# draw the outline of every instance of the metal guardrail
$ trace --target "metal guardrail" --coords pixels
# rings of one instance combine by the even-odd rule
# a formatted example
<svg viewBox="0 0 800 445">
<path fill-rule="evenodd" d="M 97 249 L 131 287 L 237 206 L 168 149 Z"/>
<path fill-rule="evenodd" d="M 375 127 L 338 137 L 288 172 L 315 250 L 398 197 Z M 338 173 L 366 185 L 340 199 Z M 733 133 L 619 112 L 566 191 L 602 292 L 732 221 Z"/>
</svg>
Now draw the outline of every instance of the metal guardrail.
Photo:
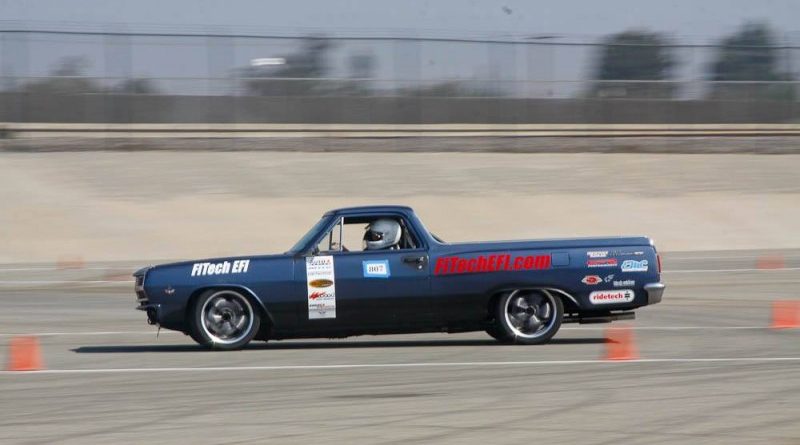
<svg viewBox="0 0 800 445">
<path fill-rule="evenodd" d="M 685 136 L 800 136 L 800 123 L 780 124 L 211 124 L 90 124 L 68 123 L 8 123 L 0 123 L 0 137 L 25 139 L 40 138 L 216 138 L 391 138 L 418 137 L 610 137 Z"/>
</svg>

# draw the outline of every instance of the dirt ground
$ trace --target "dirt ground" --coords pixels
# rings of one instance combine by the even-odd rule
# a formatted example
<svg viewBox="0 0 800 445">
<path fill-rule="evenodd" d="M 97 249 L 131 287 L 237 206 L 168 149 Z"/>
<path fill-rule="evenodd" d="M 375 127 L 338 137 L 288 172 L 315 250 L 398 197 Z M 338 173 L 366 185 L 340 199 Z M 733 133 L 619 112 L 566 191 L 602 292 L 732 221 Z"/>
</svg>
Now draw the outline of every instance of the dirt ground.
<svg viewBox="0 0 800 445">
<path fill-rule="evenodd" d="M 0 153 L 0 263 L 55 262 L 68 258 L 81 258 L 87 261 L 182 258 L 286 251 L 327 209 L 340 206 L 385 203 L 413 205 L 429 228 L 447 241 L 641 234 L 652 236 L 662 251 L 800 248 L 800 155 L 674 154 L 370 153 L 212 152 L 150 152 Z"/>
</svg>

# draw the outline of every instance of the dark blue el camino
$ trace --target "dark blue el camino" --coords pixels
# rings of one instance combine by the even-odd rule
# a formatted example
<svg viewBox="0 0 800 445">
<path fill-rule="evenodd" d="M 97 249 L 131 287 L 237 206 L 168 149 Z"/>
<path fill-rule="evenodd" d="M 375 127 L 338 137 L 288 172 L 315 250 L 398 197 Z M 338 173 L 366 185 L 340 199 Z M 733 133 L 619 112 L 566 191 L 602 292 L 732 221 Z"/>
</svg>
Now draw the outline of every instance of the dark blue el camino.
<svg viewBox="0 0 800 445">
<path fill-rule="evenodd" d="M 400 206 L 372 206 L 336 209 L 328 212 L 285 254 L 208 259 L 152 266 L 135 272 L 135 288 L 140 310 L 146 311 L 149 323 L 186 333 L 203 346 L 220 349 L 238 349 L 255 340 L 430 332 L 484 331 L 501 342 L 541 345 L 554 336 L 563 322 L 596 323 L 635 318 L 633 309 L 660 302 L 665 287 L 660 280 L 660 259 L 651 240 L 646 237 L 623 237 L 467 243 L 446 243 L 427 230 L 411 208 Z"/>
</svg>

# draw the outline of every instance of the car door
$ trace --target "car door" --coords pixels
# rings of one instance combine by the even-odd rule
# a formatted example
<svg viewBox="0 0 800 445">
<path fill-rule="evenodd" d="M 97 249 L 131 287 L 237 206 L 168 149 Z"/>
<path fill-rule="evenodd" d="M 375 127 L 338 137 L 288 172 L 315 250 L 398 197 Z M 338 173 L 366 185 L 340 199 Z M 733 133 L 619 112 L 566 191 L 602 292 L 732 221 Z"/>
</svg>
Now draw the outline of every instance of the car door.
<svg viewBox="0 0 800 445">
<path fill-rule="evenodd" d="M 402 329 L 430 323 L 433 315 L 433 308 L 431 303 L 428 256 L 424 249 L 419 249 L 353 252 L 342 252 L 333 255 L 336 280 L 337 305 L 342 323 L 352 327 L 391 328 Z"/>
<path fill-rule="evenodd" d="M 298 286 L 305 295 L 307 300 L 300 317 L 306 328 L 312 331 L 320 330 L 407 329 L 412 326 L 430 323 L 434 312 L 430 297 L 429 262 L 426 248 L 418 242 L 411 247 L 383 250 L 361 251 L 354 245 L 362 239 L 364 222 L 377 216 L 371 215 L 361 215 L 348 218 L 353 223 L 347 223 L 344 216 L 323 237 L 313 255 L 306 256 L 296 263 Z M 343 226 L 356 228 L 351 237 L 342 235 Z"/>
</svg>

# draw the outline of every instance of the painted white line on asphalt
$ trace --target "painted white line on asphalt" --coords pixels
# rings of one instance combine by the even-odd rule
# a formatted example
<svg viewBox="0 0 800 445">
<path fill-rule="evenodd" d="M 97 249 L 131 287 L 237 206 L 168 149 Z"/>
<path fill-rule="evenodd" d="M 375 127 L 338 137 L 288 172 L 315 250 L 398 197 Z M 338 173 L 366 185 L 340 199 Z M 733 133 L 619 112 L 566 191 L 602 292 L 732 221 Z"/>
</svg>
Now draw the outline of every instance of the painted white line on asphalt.
<svg viewBox="0 0 800 445">
<path fill-rule="evenodd" d="M 27 336 L 39 336 L 43 337 L 54 336 L 91 336 L 114 335 L 155 335 L 155 330 L 151 331 L 89 331 L 67 332 L 45 332 L 23 333 L 0 333 L 0 337 Z M 771 329 L 767 326 L 638 326 L 629 326 L 633 331 L 648 330 L 653 331 L 686 330 L 766 330 Z M 606 327 L 561 327 L 560 330 L 575 331 L 601 331 L 606 329 Z M 182 332 L 167 330 L 162 330 L 159 335 L 170 334 L 183 334 Z M 390 342 L 394 340 L 369 340 L 372 341 L 383 341 Z M 328 341 L 323 339 L 319 339 L 319 341 Z M 313 342 L 314 339 L 307 339 Z"/>
<path fill-rule="evenodd" d="M 795 271 L 800 270 L 800 267 L 793 267 L 791 268 L 772 268 L 766 269 L 754 268 L 732 269 L 701 269 L 679 270 L 663 270 L 661 274 L 676 273 L 703 273 L 726 272 L 763 272 L 786 271 Z"/>
<path fill-rule="evenodd" d="M 37 371 L 0 371 L 0 375 L 78 374 L 124 373 L 195 372 L 272 371 L 322 370 L 385 368 L 423 368 L 446 367 L 537 366 L 568 365 L 622 365 L 627 364 L 670 363 L 678 364 L 695 363 L 763 363 L 786 362 L 800 362 L 800 357 L 748 357 L 746 358 L 681 358 L 643 359 L 612 361 L 594 360 L 511 361 L 471 362 L 432 362 L 369 364 L 311 365 L 242 366 L 220 367 L 170 367 L 148 368 L 105 368 L 83 369 L 53 369 Z"/>
<path fill-rule="evenodd" d="M 662 330 L 666 331 L 671 330 L 743 330 L 768 329 L 768 326 L 643 326 L 639 327 L 635 326 L 629 326 L 633 331 L 644 330 Z M 560 330 L 585 331 L 590 331 L 605 330 L 607 327 L 561 327 Z"/>
<path fill-rule="evenodd" d="M 31 336 L 49 337 L 50 336 L 92 336 L 115 335 L 155 335 L 157 331 L 153 330 L 154 331 L 98 331 L 76 332 L 51 332 L 29 333 L 0 333 L 0 337 Z M 182 332 L 162 330 L 159 335 L 170 334 L 183 334 Z"/>
<path fill-rule="evenodd" d="M 796 252 L 787 253 L 771 252 L 765 252 L 761 254 L 731 255 L 717 255 L 703 256 L 685 255 L 665 253 L 661 252 L 662 260 L 696 260 L 719 259 L 726 259 L 730 260 L 745 259 L 779 258 L 788 259 L 796 258 L 800 257 L 800 253 Z"/>
<path fill-rule="evenodd" d="M 701 269 L 679 270 L 665 270 L 661 273 L 703 273 L 726 272 L 762 272 L 785 271 L 795 271 L 800 270 L 800 267 L 792 267 L 790 268 L 769 268 L 765 269 L 759 268 L 726 269 Z"/>
<path fill-rule="evenodd" d="M 40 267 L 29 267 L 7 268 L 0 268 L 0 273 L 9 272 L 43 271 L 70 271 L 93 270 L 119 270 L 123 273 L 128 270 L 129 270 L 133 273 L 134 268 L 109 266 L 93 267 L 53 267 L 44 266 Z"/>
<path fill-rule="evenodd" d="M 719 259 L 726 260 L 759 259 L 768 255 L 755 255 L 733 256 L 675 256 L 663 253 L 661 253 L 662 261 L 668 261 L 670 262 L 678 260 L 680 261 L 703 260 L 717 260 Z M 794 256 L 788 255 L 784 255 L 783 258 L 791 258 Z"/>
</svg>

